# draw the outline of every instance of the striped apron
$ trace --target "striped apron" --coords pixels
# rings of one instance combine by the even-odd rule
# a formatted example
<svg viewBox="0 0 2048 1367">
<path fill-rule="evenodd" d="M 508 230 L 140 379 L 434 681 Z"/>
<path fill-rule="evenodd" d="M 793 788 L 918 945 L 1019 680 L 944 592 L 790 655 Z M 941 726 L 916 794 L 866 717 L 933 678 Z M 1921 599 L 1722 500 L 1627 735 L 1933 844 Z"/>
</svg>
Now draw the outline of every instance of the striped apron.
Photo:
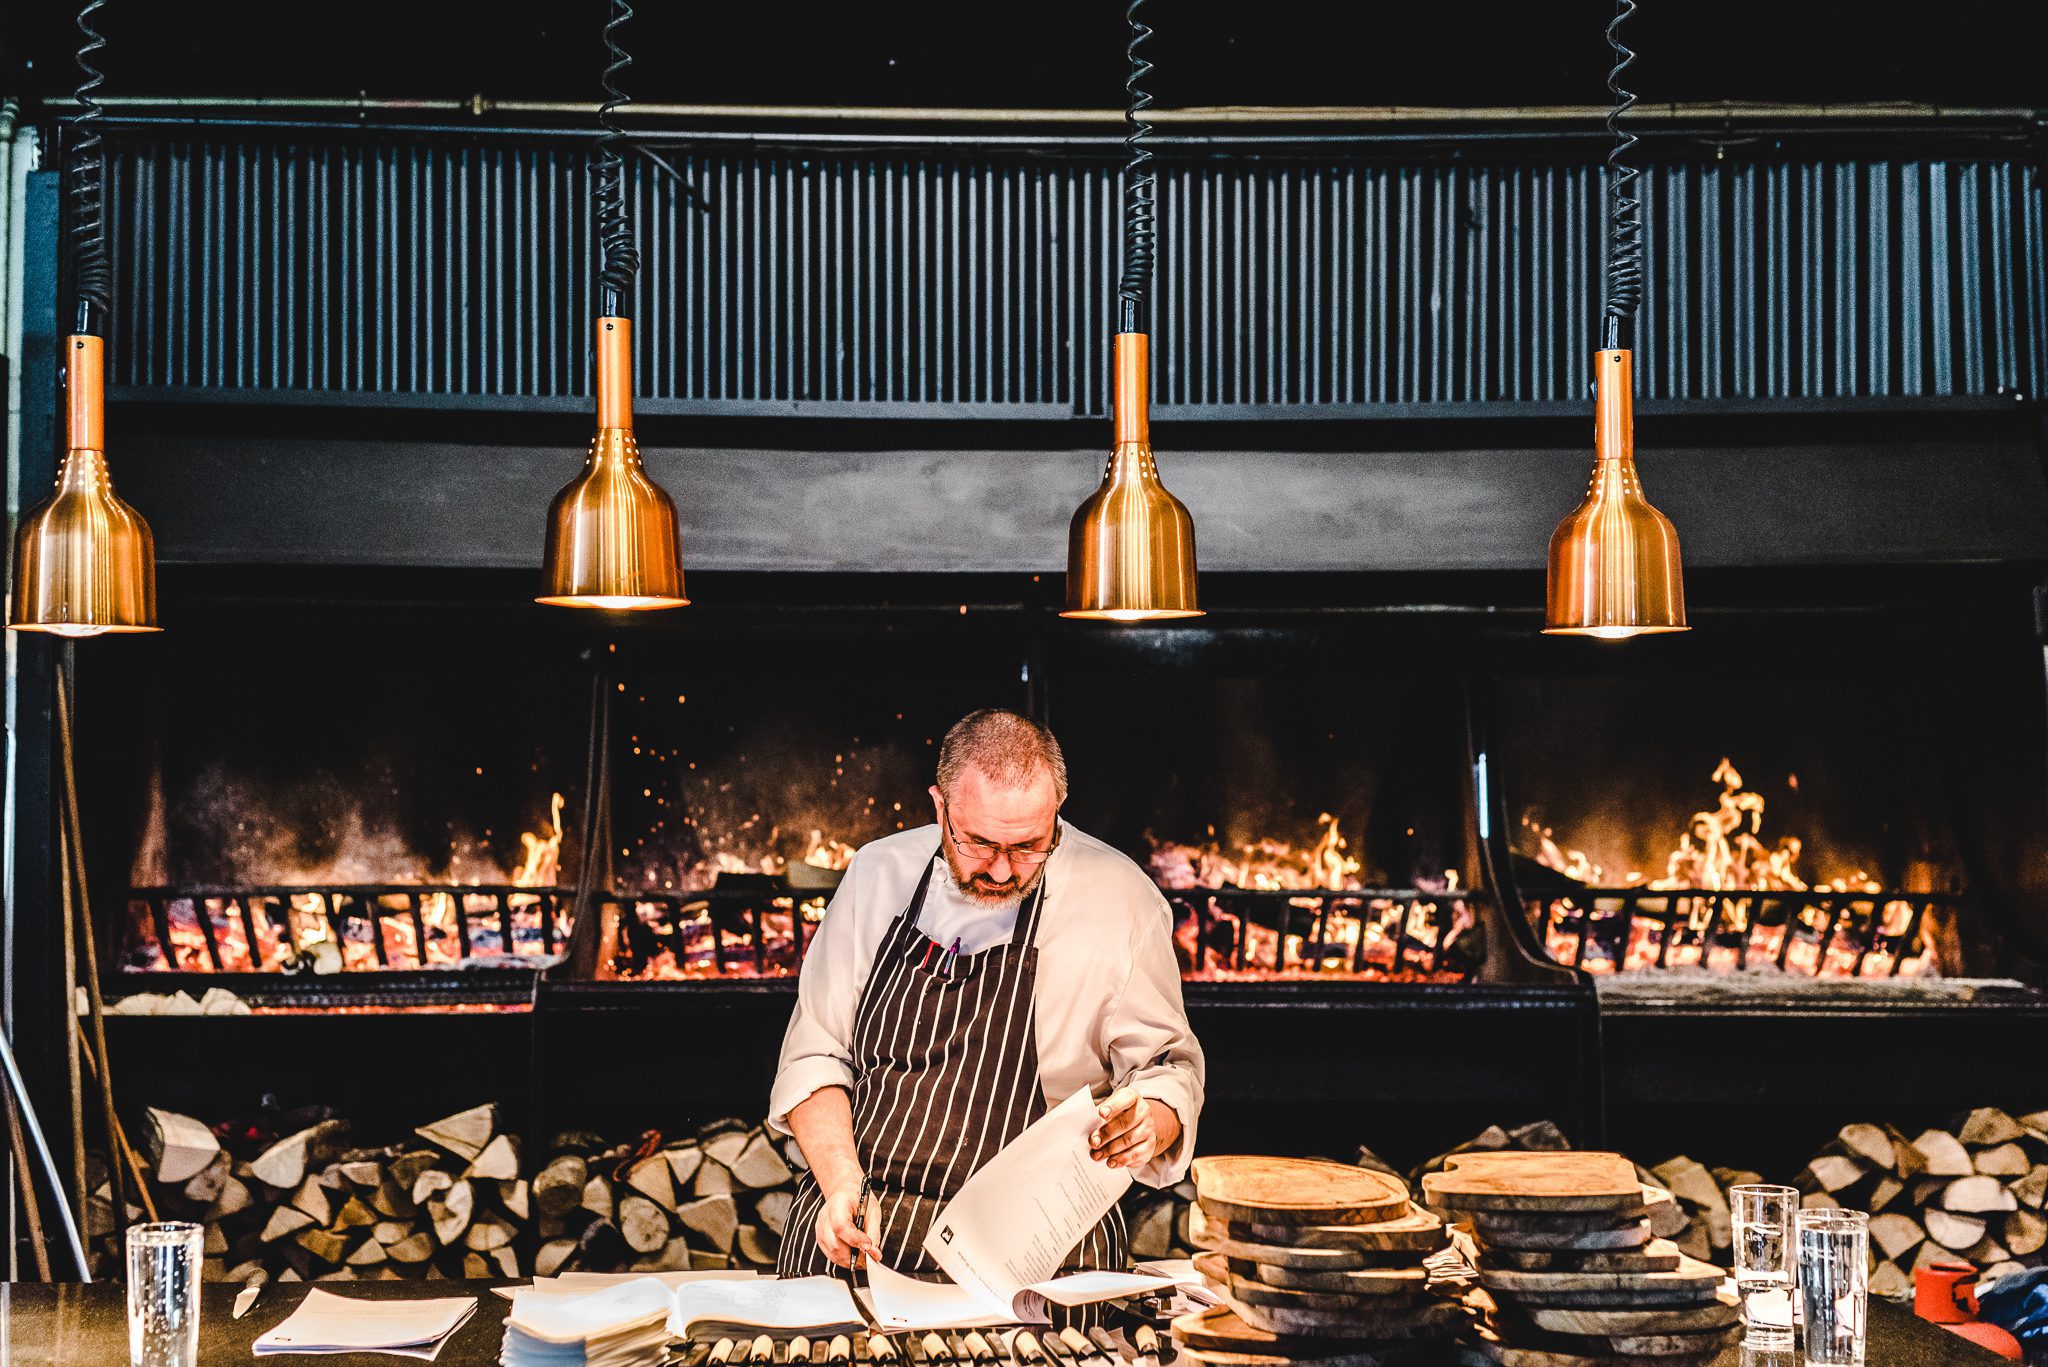
<svg viewBox="0 0 2048 1367">
<path fill-rule="evenodd" d="M 1010 943 L 973 955 L 947 956 L 916 924 L 934 872 L 928 863 L 911 902 L 894 920 L 877 953 L 858 1008 L 851 1045 L 853 1126 L 856 1145 L 879 1205 L 870 1229 L 893 1270 L 930 1278 L 942 1275 L 922 1247 L 932 1216 L 979 1168 L 1046 1111 L 1035 1037 L 1036 934 L 1044 897 L 1043 881 L 1020 913 Z M 803 1173 L 779 1252 L 780 1277 L 847 1273 L 831 1264 L 815 1240 L 815 1222 L 824 1199 L 811 1173 Z M 1127 1267 L 1127 1238 L 1121 1210 L 1114 1207 L 1065 1259 L 1063 1270 Z"/>
</svg>

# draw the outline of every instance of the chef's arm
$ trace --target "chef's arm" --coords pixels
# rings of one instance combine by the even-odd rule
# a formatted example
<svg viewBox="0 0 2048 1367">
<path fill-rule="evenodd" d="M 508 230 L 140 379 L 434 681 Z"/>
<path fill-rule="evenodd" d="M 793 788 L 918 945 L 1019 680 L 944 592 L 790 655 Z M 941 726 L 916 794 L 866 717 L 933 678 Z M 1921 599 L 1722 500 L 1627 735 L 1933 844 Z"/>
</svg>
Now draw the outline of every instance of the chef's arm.
<svg viewBox="0 0 2048 1367">
<path fill-rule="evenodd" d="M 828 1195 L 849 1187 L 857 1190 L 864 1176 L 853 1133 L 850 1094 L 845 1087 L 827 1086 L 813 1092 L 788 1112 L 788 1124 L 821 1190 Z"/>
<path fill-rule="evenodd" d="M 1161 899 L 1156 924 L 1142 925 L 1130 944 L 1132 970 L 1123 991 L 1109 1012 L 1106 1035 L 1107 1057 L 1114 1082 L 1171 1109 L 1181 1131 L 1173 1143 L 1132 1174 L 1139 1181 L 1155 1187 L 1167 1187 L 1182 1179 L 1192 1157 L 1204 1093 L 1205 1067 L 1202 1050 L 1187 1021 L 1182 998 L 1179 968 L 1171 940 L 1171 914 Z"/>
</svg>

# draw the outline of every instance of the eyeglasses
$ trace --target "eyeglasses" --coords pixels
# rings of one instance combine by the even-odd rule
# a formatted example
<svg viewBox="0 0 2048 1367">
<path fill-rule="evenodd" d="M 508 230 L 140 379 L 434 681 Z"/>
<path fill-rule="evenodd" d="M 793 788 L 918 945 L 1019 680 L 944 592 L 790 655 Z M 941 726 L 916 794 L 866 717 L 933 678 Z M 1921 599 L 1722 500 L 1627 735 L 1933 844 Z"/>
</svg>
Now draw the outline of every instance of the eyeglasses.
<svg viewBox="0 0 2048 1367">
<path fill-rule="evenodd" d="M 941 817 L 947 837 L 963 856 L 976 861 L 990 861 L 1001 855 L 1012 865 L 1024 867 L 1033 866 L 1043 862 L 1058 848 L 1060 841 L 1060 828 L 1056 820 L 1050 845 L 1042 849 L 1001 846 L 964 838 L 955 833 L 950 823 L 950 812 L 946 811 Z"/>
</svg>

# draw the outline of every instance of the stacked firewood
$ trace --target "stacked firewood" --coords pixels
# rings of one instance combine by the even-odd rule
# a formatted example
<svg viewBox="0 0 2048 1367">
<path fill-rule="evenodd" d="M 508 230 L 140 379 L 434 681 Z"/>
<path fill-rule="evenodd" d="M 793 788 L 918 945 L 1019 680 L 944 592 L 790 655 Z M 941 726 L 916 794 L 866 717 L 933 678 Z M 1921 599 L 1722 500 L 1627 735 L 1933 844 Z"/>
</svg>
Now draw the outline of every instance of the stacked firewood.
<svg viewBox="0 0 2048 1367">
<path fill-rule="evenodd" d="M 1794 1180 L 1805 1206 L 1841 1206 L 1871 1212 L 1870 1235 L 1875 1266 L 1870 1287 L 1877 1294 L 1901 1294 L 1911 1289 L 1914 1270 L 1933 1262 L 1960 1259 L 1974 1264 L 1988 1275 L 2002 1275 L 2041 1261 L 2048 1238 L 2048 1111 L 2016 1117 L 1992 1107 L 1970 1111 L 1949 1129 L 1927 1129 L 1910 1138 L 1896 1128 L 1866 1123 L 1847 1126 Z"/>
<path fill-rule="evenodd" d="M 518 1137 L 502 1128 L 496 1107 L 485 1105 L 418 1127 L 416 1142 L 372 1148 L 350 1146 L 347 1122 L 318 1114 L 239 1155 L 215 1131 L 185 1116 L 151 1110 L 147 1138 L 152 1184 L 162 1214 L 205 1224 L 206 1275 L 236 1281 L 515 1277 L 578 1270 L 609 1271 L 772 1266 L 793 1200 L 796 1145 L 759 1127 L 723 1120 L 687 1140 L 666 1141 L 652 1131 L 634 1145 L 610 1145 L 587 1133 L 556 1136 L 544 1163 L 525 1164 Z M 110 1217 L 95 1228 L 109 1247 L 117 1241 Z"/>
</svg>

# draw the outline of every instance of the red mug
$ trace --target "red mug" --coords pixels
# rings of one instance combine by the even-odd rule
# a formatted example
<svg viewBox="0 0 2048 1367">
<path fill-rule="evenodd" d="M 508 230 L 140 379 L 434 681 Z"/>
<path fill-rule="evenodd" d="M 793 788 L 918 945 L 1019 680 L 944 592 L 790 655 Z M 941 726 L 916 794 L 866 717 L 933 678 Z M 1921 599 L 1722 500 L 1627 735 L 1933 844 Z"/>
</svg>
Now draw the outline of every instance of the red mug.
<svg viewBox="0 0 2048 1367">
<path fill-rule="evenodd" d="M 1936 1324 L 1959 1324 L 1975 1319 L 1979 1308 L 1976 1289 L 1979 1272 L 1972 1264 L 1961 1261 L 1941 1261 L 1916 1269 L 1914 1309 L 1918 1317 Z"/>
</svg>

